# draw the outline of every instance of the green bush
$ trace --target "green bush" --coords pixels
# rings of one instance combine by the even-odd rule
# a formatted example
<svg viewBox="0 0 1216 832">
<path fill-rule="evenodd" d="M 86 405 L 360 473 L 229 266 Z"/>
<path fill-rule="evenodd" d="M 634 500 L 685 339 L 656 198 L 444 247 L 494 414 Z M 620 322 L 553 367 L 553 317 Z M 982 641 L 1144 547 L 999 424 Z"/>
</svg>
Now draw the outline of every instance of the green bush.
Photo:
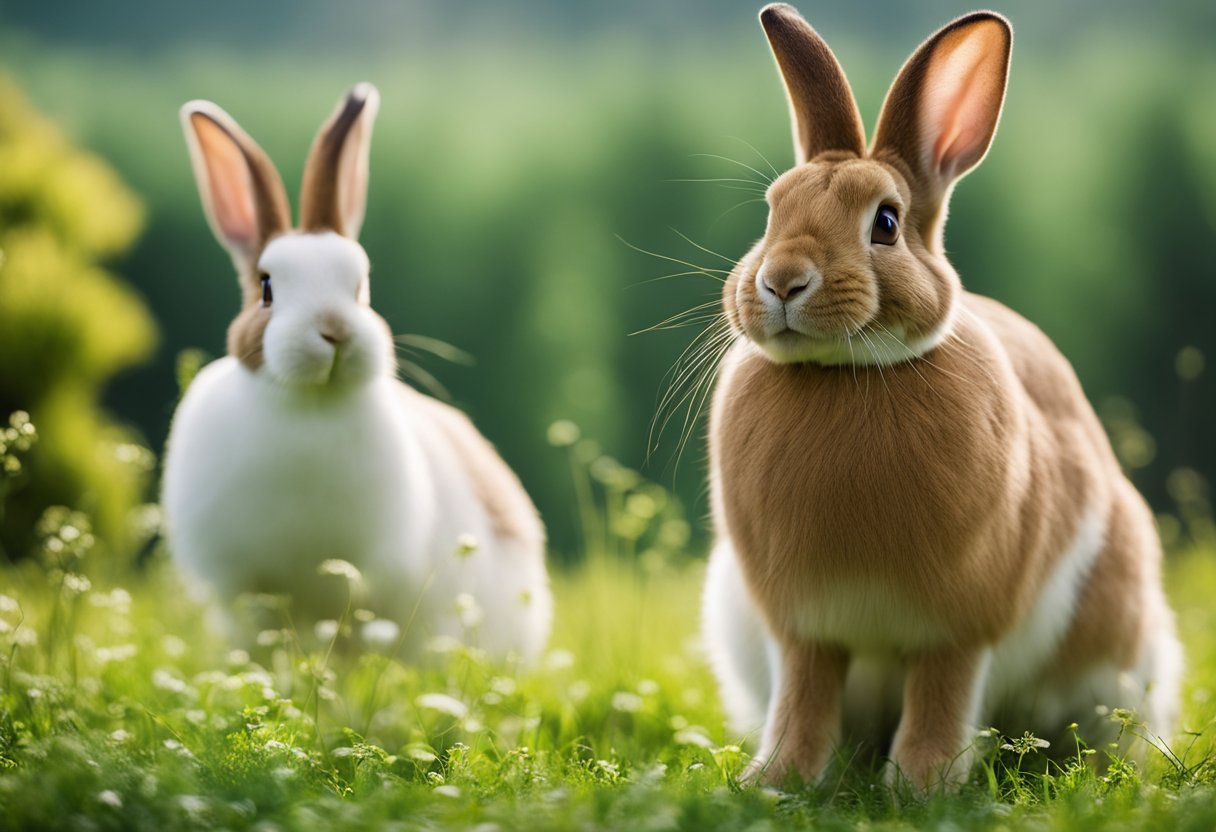
<svg viewBox="0 0 1216 832">
<path fill-rule="evenodd" d="M 156 340 L 156 328 L 140 298 L 98 262 L 124 252 L 135 239 L 143 221 L 141 204 L 102 160 L 71 145 L 54 126 L 34 112 L 11 81 L 0 79 L 0 334 L 0 418 L 18 410 L 28 412 L 47 438 L 28 453 L 25 476 L 7 497 L 0 533 L 0 553 L 12 560 L 28 554 L 39 517 L 49 506 L 68 505 L 87 510 L 95 519 L 98 535 L 117 551 L 129 546 L 127 516 L 145 494 L 152 458 L 130 432 L 106 417 L 99 403 L 104 384 L 118 372 L 148 357 Z"/>
</svg>

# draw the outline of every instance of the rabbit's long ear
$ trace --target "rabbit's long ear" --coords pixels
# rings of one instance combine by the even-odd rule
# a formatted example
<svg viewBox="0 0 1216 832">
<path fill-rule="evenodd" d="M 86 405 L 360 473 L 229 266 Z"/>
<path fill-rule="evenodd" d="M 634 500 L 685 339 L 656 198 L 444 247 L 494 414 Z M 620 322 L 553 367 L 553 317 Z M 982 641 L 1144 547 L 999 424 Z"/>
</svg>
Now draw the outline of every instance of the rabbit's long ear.
<svg viewBox="0 0 1216 832">
<path fill-rule="evenodd" d="M 290 227 L 290 210 L 282 181 L 276 169 L 262 149 L 219 106 L 207 101 L 191 101 L 182 107 L 180 113 L 199 191 L 206 216 L 218 240 L 230 252 L 241 273 L 251 271 L 256 259 L 267 240 Z"/>
<path fill-rule="evenodd" d="M 375 87 L 368 83 L 361 83 L 350 90 L 317 135 L 306 163 L 301 192 L 301 228 L 306 231 L 333 231 L 353 239 L 358 237 L 365 213 L 368 184 L 370 145 L 373 125 L 379 104 L 379 96 Z"/>
<path fill-rule="evenodd" d="M 801 164 L 826 151 L 845 151 L 862 157 L 865 152 L 864 129 L 854 97 L 841 67 L 825 42 L 792 6 L 780 3 L 767 6 L 760 12 L 760 19 L 784 80 L 790 105 L 797 162 Z"/>
<path fill-rule="evenodd" d="M 1012 47 L 1012 29 L 1007 19 L 993 12 L 975 12 L 956 19 L 929 38 L 907 61 L 889 91 L 881 113 L 875 137 L 873 155 L 893 154 L 904 162 L 915 178 L 914 187 L 918 187 L 936 212 L 954 182 L 982 160 L 995 134 L 1005 95 Z"/>
</svg>

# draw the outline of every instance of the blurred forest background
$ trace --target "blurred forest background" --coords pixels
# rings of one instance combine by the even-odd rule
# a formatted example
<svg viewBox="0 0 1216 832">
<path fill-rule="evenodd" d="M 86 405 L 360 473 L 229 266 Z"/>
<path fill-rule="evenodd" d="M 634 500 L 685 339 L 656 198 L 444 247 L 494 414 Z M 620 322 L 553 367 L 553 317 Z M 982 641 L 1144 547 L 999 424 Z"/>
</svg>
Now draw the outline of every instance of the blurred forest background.
<svg viewBox="0 0 1216 832">
<path fill-rule="evenodd" d="M 155 497 L 155 463 L 142 447 L 160 451 L 176 399 L 178 354 L 193 347 L 218 356 L 240 299 L 231 266 L 204 223 L 177 118 L 181 103 L 199 97 L 218 101 L 269 151 L 294 195 L 310 139 L 345 88 L 372 80 L 384 98 L 373 145 L 371 198 L 362 240 L 373 261 L 373 304 L 397 332 L 437 337 L 473 355 L 472 367 L 421 359 L 517 470 L 545 516 L 557 555 L 571 558 L 580 546 L 566 457 L 546 442 L 550 423 L 570 419 L 609 456 L 678 493 L 701 541 L 706 513 L 703 428 L 697 428 L 677 465 L 682 413 L 648 455 L 648 434 L 669 371 L 696 328 L 631 335 L 716 296 L 719 285 L 698 275 L 653 280 L 687 268 L 637 250 L 722 269 L 763 231 L 765 207 L 747 191 L 693 179 L 759 178 L 792 163 L 784 94 L 756 17 L 760 3 L 669 1 L 476 3 L 295 0 L 172 4 L 144 1 L 20 3 L 0 2 L 0 413 L 29 410 L 43 438 L 28 456 L 28 481 L 8 501 L 0 541 L 11 557 L 25 550 L 42 507 L 59 502 L 90 511 L 99 530 L 117 540 L 133 506 Z M 1016 41 L 1008 103 L 992 153 L 955 193 L 947 246 L 968 288 L 999 298 L 1039 324 L 1071 358 L 1138 483 L 1160 512 L 1191 520 L 1207 516 L 1207 486 L 1216 471 L 1216 366 L 1216 216 L 1216 5 L 1199 0 L 993 4 L 1015 23 Z M 925 36 L 972 4 L 935 0 L 916 4 L 799 4 L 841 58 L 869 125 L 902 61 Z M 1167 519 L 1167 536 L 1189 527 Z"/>
</svg>

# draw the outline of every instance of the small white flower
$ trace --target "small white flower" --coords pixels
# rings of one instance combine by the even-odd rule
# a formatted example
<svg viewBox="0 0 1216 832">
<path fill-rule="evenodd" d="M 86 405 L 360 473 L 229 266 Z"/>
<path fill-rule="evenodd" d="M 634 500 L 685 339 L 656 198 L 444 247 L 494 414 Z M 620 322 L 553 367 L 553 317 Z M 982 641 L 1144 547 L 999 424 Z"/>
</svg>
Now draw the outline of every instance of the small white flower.
<svg viewBox="0 0 1216 832">
<path fill-rule="evenodd" d="M 123 644 L 109 647 L 102 647 L 95 650 L 94 655 L 97 661 L 101 664 L 126 661 L 134 657 L 137 653 L 137 647 L 133 644 Z"/>
<path fill-rule="evenodd" d="M 175 753 L 184 758 L 191 759 L 194 757 L 193 753 L 180 742 L 178 740 L 170 738 L 165 740 L 163 744 L 166 749 Z"/>
<path fill-rule="evenodd" d="M 491 679 L 490 684 L 490 689 L 502 696 L 509 696 L 514 694 L 517 689 L 517 684 L 515 678 L 504 676 L 498 676 Z"/>
<path fill-rule="evenodd" d="M 562 419 L 554 422 L 548 427 L 547 436 L 548 443 L 555 447 L 567 447 L 576 443 L 580 437 L 580 431 L 577 425 L 570 420 Z"/>
<path fill-rule="evenodd" d="M 349 562 L 342 559 L 327 559 L 318 566 L 318 575 L 342 577 L 353 587 L 362 587 L 364 583 L 363 576 L 359 569 Z"/>
<path fill-rule="evenodd" d="M 633 713 L 642 710 L 644 705 L 644 701 L 641 696 L 631 692 L 620 691 L 613 694 L 611 701 L 611 707 L 615 710 L 627 713 Z"/>
<path fill-rule="evenodd" d="M 107 789 L 99 793 L 97 796 L 98 801 L 104 805 L 114 809 L 119 809 L 123 808 L 123 802 L 120 795 L 115 791 Z"/>
<path fill-rule="evenodd" d="M 121 614 L 129 612 L 131 601 L 131 595 L 124 589 L 119 587 L 107 592 L 98 592 L 89 597 L 89 601 L 92 606 L 100 608 L 111 609 Z"/>
<path fill-rule="evenodd" d="M 468 707 L 463 702 L 448 695 L 440 693 L 429 693 L 420 695 L 414 702 L 420 708 L 445 714 L 458 719 L 464 719 L 468 714 Z"/>
<path fill-rule="evenodd" d="M 714 748 L 714 743 L 698 729 L 693 728 L 679 731 L 674 734 L 673 740 L 676 744 L 683 745 L 690 745 L 710 749 Z"/>
<path fill-rule="evenodd" d="M 76 573 L 66 573 L 63 578 L 63 589 L 70 594 L 79 595 L 87 593 L 91 588 L 91 582 L 86 576 Z"/>
<path fill-rule="evenodd" d="M 442 654 L 454 653 L 461 648 L 462 644 L 459 640 L 451 636 L 438 636 L 426 642 L 426 650 L 431 653 Z"/>
<path fill-rule="evenodd" d="M 319 641 L 326 642 L 331 641 L 338 635 L 339 629 L 339 625 L 338 621 L 330 619 L 324 619 L 316 622 L 314 626 L 314 634 Z"/>
<path fill-rule="evenodd" d="M 459 798 L 461 794 L 460 790 L 457 786 L 449 784 L 436 786 L 433 790 L 434 794 L 440 795 L 445 797 L 454 798 Z"/>
<path fill-rule="evenodd" d="M 458 536 L 456 543 L 457 544 L 456 553 L 459 557 L 468 557 L 476 551 L 480 543 L 475 536 L 469 533 L 463 533 Z"/>
<path fill-rule="evenodd" d="M 163 668 L 155 669 L 152 675 L 152 681 L 154 686 L 158 688 L 172 693 L 181 694 L 186 692 L 189 688 L 185 681 L 173 676 L 171 672 Z"/>
<path fill-rule="evenodd" d="M 405 750 L 405 755 L 414 761 L 425 764 L 429 764 L 435 762 L 438 758 L 433 749 L 424 743 L 416 742 L 407 746 Z"/>
<path fill-rule="evenodd" d="M 120 744 L 125 743 L 133 739 L 133 735 L 125 729 L 119 728 L 110 733 L 109 736 L 110 741 Z"/>
<path fill-rule="evenodd" d="M 644 696 L 653 696 L 660 692 L 660 686 L 656 681 L 648 679 L 644 679 L 638 682 L 637 689 L 638 693 Z"/>
<path fill-rule="evenodd" d="M 400 628 L 395 621 L 387 619 L 375 619 L 366 622 L 362 627 L 361 636 L 364 643 L 371 647 L 384 650 L 393 647 L 397 642 L 400 636 Z"/>
<path fill-rule="evenodd" d="M 460 593 L 455 600 L 456 611 L 463 627 L 467 629 L 474 629 L 480 625 L 484 619 L 484 611 L 474 596 L 468 593 Z"/>
<path fill-rule="evenodd" d="M 179 808 L 186 814 L 195 820 L 201 820 L 207 813 L 210 807 L 208 800 L 204 797 L 193 795 L 179 795 L 175 800 Z"/>
<path fill-rule="evenodd" d="M 0 594 L 0 614 L 10 614 L 19 613 L 21 608 L 18 602 L 13 598 L 9 596 Z"/>
<path fill-rule="evenodd" d="M 185 641 L 178 637 L 173 635 L 166 635 L 162 640 L 161 645 L 162 649 L 167 656 L 174 659 L 183 657 L 188 650 L 188 646 Z"/>
<path fill-rule="evenodd" d="M 574 656 L 570 651 L 562 649 L 556 649 L 549 652 L 545 660 L 546 667 L 550 670 L 556 671 L 568 669 L 574 665 Z"/>
</svg>

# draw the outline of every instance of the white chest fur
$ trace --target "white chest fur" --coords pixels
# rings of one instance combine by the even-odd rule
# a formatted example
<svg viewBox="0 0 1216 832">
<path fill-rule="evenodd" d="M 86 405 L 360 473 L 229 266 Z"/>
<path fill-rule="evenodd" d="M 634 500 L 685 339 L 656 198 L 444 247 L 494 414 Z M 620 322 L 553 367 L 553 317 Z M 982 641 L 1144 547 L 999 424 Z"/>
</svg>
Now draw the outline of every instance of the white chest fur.
<svg viewBox="0 0 1216 832">
<path fill-rule="evenodd" d="M 189 389 L 174 419 L 165 466 L 163 498 L 170 547 L 177 560 L 228 596 L 244 591 L 288 592 L 304 602 L 320 590 L 315 566 L 326 558 L 344 558 L 364 570 L 380 571 L 391 564 L 402 579 L 423 572 L 428 539 L 432 537 L 434 490 L 429 486 L 425 451 L 396 408 L 396 382 L 385 379 L 339 397 L 308 397 L 267 384 L 229 357 L 207 366 Z"/>
</svg>

